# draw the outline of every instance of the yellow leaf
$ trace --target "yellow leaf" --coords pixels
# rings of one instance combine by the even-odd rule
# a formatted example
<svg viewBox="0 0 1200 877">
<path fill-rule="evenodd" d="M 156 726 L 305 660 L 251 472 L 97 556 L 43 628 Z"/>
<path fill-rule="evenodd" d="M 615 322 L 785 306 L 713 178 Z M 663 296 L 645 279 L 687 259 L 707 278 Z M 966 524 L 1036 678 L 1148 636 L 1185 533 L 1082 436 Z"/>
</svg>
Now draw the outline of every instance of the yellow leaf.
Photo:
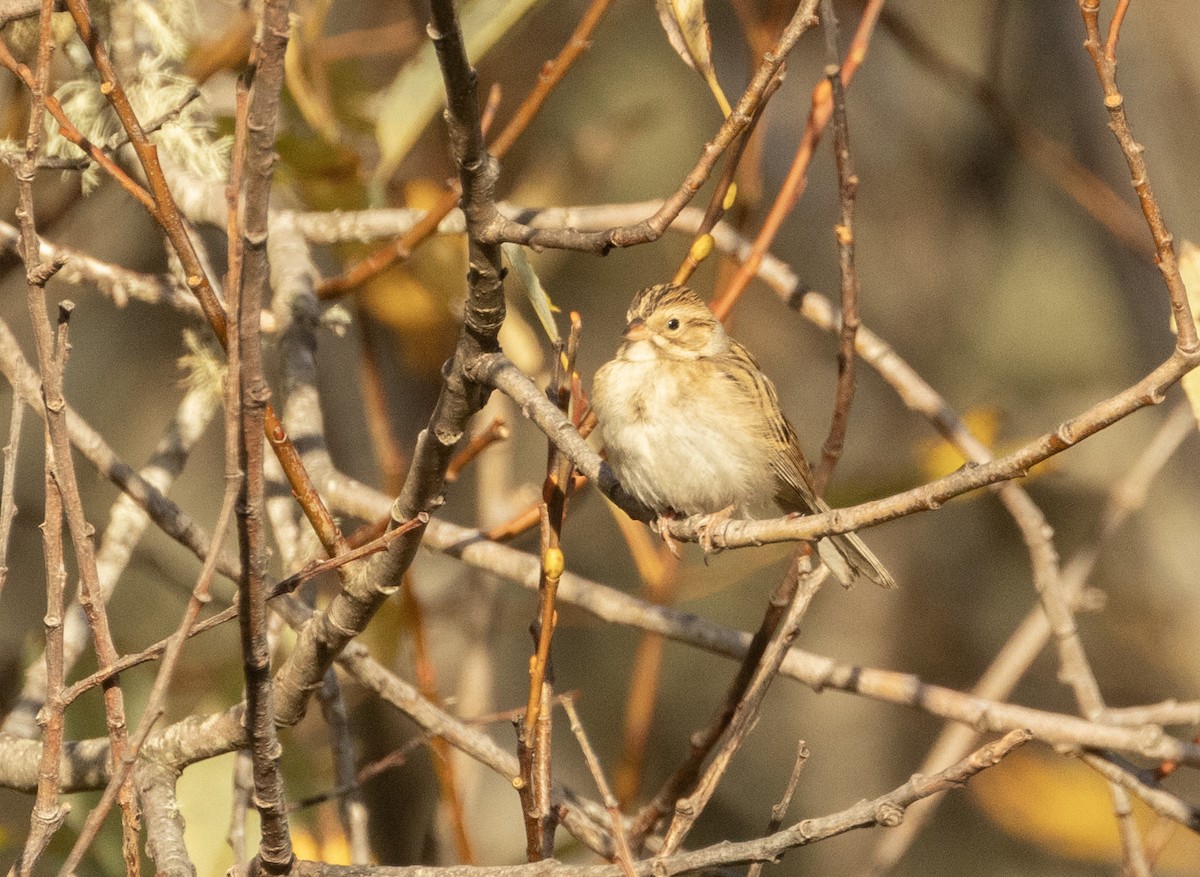
<svg viewBox="0 0 1200 877">
<path fill-rule="evenodd" d="M 923 442 L 919 450 L 919 456 L 922 473 L 927 480 L 934 480 L 945 476 L 957 470 L 967 462 L 959 450 L 944 439 L 937 438 Z M 963 421 L 971 432 L 981 441 L 989 447 L 993 445 L 998 434 L 1001 421 L 1000 411 L 993 406 L 984 406 L 970 409 L 964 414 Z"/>
<path fill-rule="evenodd" d="M 1009 834 L 1063 857 L 1083 862 L 1116 864 L 1121 861 L 1122 852 L 1109 791 L 1105 781 L 1080 761 L 1027 747 L 1013 753 L 997 768 L 981 773 L 967 785 L 972 801 L 993 821 Z M 1200 838 L 1185 830 L 1178 830 L 1172 835 L 1158 862 L 1164 872 L 1178 867 L 1184 874 L 1200 860 Z M 1143 834 L 1158 818 L 1135 797 L 1133 811 L 1135 819 Z"/>
<path fill-rule="evenodd" d="M 719 84 L 711 59 L 711 37 L 703 0 L 656 0 L 656 7 L 660 20 L 670 43 L 682 60 L 699 73 L 709 86 L 724 116 L 728 117 L 732 111 L 730 105 Z"/>
<path fill-rule="evenodd" d="M 293 825 L 291 832 L 293 851 L 296 857 L 308 861 L 322 861 L 322 854 L 321 845 L 317 838 L 305 827 Z"/>
</svg>

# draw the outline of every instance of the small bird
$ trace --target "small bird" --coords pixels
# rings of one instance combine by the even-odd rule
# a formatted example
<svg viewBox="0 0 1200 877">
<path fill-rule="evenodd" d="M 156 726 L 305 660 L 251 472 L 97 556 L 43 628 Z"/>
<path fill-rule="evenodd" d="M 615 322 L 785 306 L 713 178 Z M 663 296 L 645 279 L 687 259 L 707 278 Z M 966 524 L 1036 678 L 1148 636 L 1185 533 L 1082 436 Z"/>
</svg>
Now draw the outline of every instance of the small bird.
<svg viewBox="0 0 1200 877">
<path fill-rule="evenodd" d="M 592 403 L 610 463 L 625 490 L 659 515 L 661 520 L 678 516 L 707 515 L 700 534 L 706 552 L 712 550 L 711 529 L 716 523 L 734 516 L 745 517 L 772 498 L 785 512 L 816 513 L 830 510 L 813 489 L 812 475 L 793 428 L 782 413 L 775 388 L 743 345 L 730 337 L 705 303 L 688 287 L 665 284 L 645 288 L 635 296 L 628 311 L 624 341 L 614 358 L 599 369 L 593 382 Z M 847 533 L 819 540 L 819 555 L 844 585 L 859 575 L 885 588 L 897 587 L 893 578 L 857 535 Z"/>
</svg>

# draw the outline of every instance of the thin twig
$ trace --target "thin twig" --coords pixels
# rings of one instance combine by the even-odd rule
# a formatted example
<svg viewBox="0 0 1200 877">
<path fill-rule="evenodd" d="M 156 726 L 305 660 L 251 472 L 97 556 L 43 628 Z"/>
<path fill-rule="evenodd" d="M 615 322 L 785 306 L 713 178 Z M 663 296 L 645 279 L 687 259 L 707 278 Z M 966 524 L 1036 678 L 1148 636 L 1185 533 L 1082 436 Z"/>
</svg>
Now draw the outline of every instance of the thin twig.
<svg viewBox="0 0 1200 877">
<path fill-rule="evenodd" d="M 59 698 L 64 682 L 62 625 L 66 571 L 63 560 L 62 529 L 62 501 L 53 477 L 52 448 L 47 431 L 45 442 L 45 511 L 42 529 L 47 580 L 46 585 L 47 607 L 44 619 L 46 646 L 44 652 L 47 702 L 38 717 L 42 732 L 42 750 L 38 773 L 37 794 L 31 818 L 30 833 L 14 869 L 19 877 L 27 877 L 51 838 L 61 825 L 71 806 L 59 800 L 60 760 L 63 744 L 66 704 Z"/>
<path fill-rule="evenodd" d="M 756 271 L 783 222 L 805 190 L 807 182 L 807 170 L 821 135 L 833 113 L 833 99 L 827 83 L 823 80 L 814 90 L 810 112 L 803 135 L 788 173 L 762 226 L 751 251 L 725 289 L 711 305 L 718 319 L 725 320 Z M 867 51 L 876 20 L 883 5 L 883 0 L 870 0 L 864 12 L 840 70 L 840 78 L 844 88 L 848 88 Z"/>
<path fill-rule="evenodd" d="M 715 186 L 703 219 L 686 256 L 670 282 L 675 285 L 686 285 L 694 271 L 713 249 L 711 231 L 733 205 L 737 194 L 737 188 L 734 184 L 743 153 L 753 137 L 769 100 L 782 84 L 782 70 L 769 83 L 745 130 L 737 138 L 727 152 L 721 176 Z"/>
<path fill-rule="evenodd" d="M 1121 0 L 1110 27 L 1107 49 L 1101 42 L 1098 16 L 1100 0 L 1078 0 L 1086 31 L 1085 47 L 1092 59 L 1104 94 L 1104 103 L 1109 115 L 1109 125 L 1128 164 L 1131 180 L 1155 244 L 1156 263 L 1164 279 L 1178 332 L 1176 345 L 1181 352 L 1191 353 L 1200 348 L 1200 342 L 1175 253 L 1172 235 L 1168 228 L 1150 182 L 1143 147 L 1134 138 L 1125 113 L 1124 101 L 1116 82 L 1116 43 L 1127 2 Z"/>
<path fill-rule="evenodd" d="M 537 115 L 545 101 L 569 69 L 590 45 L 590 38 L 613 0 L 592 0 L 568 41 L 556 57 L 543 65 L 538 81 L 506 126 L 489 146 L 489 152 L 497 160 L 503 157 Z M 462 192 L 461 185 L 457 183 L 444 193 L 422 222 L 388 246 L 380 249 L 335 278 L 331 278 L 322 283 L 318 291 L 321 298 L 329 298 L 346 292 L 398 261 L 406 260 L 417 246 L 436 231 L 441 220 L 458 206 Z"/>
<path fill-rule="evenodd" d="M 930 776 L 915 775 L 907 783 L 888 793 L 827 816 L 805 820 L 767 837 L 734 843 L 724 842 L 698 850 L 634 863 L 639 877 L 667 877 L 694 872 L 710 872 L 757 861 L 766 862 L 775 861 L 788 851 L 860 828 L 873 827 L 893 827 L 901 823 L 907 808 L 917 801 L 948 790 L 960 788 L 980 772 L 996 765 L 1007 755 L 1030 739 L 1028 732 L 1017 730 L 984 747 L 950 768 Z M 459 877 L 625 877 L 620 865 L 577 865 L 551 861 L 518 866 L 495 866 L 461 870 Z M 381 867 L 368 871 L 307 861 L 297 863 L 294 877 L 420 877 L 421 870 L 411 867 Z"/>
<path fill-rule="evenodd" d="M 602 254 L 610 250 L 652 242 L 662 235 L 709 177 L 719 158 L 748 126 L 770 84 L 775 78 L 786 56 L 805 32 L 816 23 L 815 10 L 818 0 L 801 0 L 772 50 L 766 54 L 739 101 L 712 139 L 704 147 L 700 157 L 677 190 L 665 199 L 652 215 L 634 224 L 609 228 L 598 232 L 586 232 L 571 228 L 560 229 L 538 228 L 506 218 L 497 212 L 491 213 L 482 229 L 488 242 L 511 242 L 533 247 L 559 248 Z"/>
<path fill-rule="evenodd" d="M 428 741 L 432 751 L 432 764 L 442 797 L 444 812 L 448 814 L 459 864 L 470 865 L 476 864 L 456 771 L 452 758 L 452 749 L 444 739 L 434 737 Z M 401 591 L 411 633 L 418 688 L 423 696 L 433 703 L 443 706 L 428 642 L 425 614 L 415 595 L 411 571 L 404 578 Z"/>
<path fill-rule="evenodd" d="M 8 552 L 13 521 L 18 510 L 14 498 L 15 479 L 21 429 L 25 405 L 14 397 L 10 419 L 9 440 L 3 451 L 4 458 L 3 483 L 0 489 L 0 597 L 8 578 Z"/>
<path fill-rule="evenodd" d="M 772 807 L 771 814 L 765 834 L 769 835 L 775 833 L 782 826 L 799 781 L 800 775 L 809 757 L 810 752 L 804 740 L 800 740 L 797 745 L 797 752 L 792 771 L 780 801 Z M 760 877 L 764 866 L 763 862 L 755 862 L 748 868 L 746 877 Z"/>
<path fill-rule="evenodd" d="M 853 221 L 858 181 L 850 148 L 844 89 L 839 62 L 838 31 L 832 0 L 822 0 L 822 17 L 826 38 L 828 60 L 825 72 L 832 99 L 832 121 L 840 207 L 840 216 L 834 231 L 838 246 L 841 287 L 841 318 L 837 359 L 838 371 L 834 409 L 828 434 L 822 447 L 821 458 L 813 470 L 814 489 L 818 496 L 824 495 L 835 468 L 842 455 L 856 384 L 855 340 L 859 326 L 858 303 L 859 282 L 855 261 L 855 235 Z"/>
<path fill-rule="evenodd" d="M 575 706 L 573 697 L 562 698 L 562 704 L 568 716 L 570 727 L 577 739 L 586 763 L 612 821 L 613 838 L 617 862 L 620 866 L 625 877 L 636 877 L 631 852 L 618 802 L 605 778 L 603 770 L 583 728 Z"/>
<path fill-rule="evenodd" d="M 445 479 L 447 483 L 453 483 L 457 480 L 464 468 L 468 466 L 476 457 L 495 443 L 507 440 L 512 432 L 501 417 L 496 417 L 485 427 L 470 438 L 464 446 L 452 459 L 447 468 Z"/>
<path fill-rule="evenodd" d="M 41 0 L 37 70 L 26 82 L 31 94 L 31 108 L 23 161 L 14 167 L 17 184 L 21 255 L 25 265 L 31 314 L 35 298 L 44 295 L 44 285 L 54 270 L 54 263 L 40 263 L 34 211 L 32 187 L 41 146 L 43 113 L 40 99 L 47 93 L 51 45 L 51 0 Z M 62 619 L 66 573 L 63 558 L 62 531 L 63 499 L 56 475 L 55 456 L 49 421 L 49 397 L 43 395 L 46 421 L 44 432 L 44 517 L 42 527 L 46 577 L 45 658 L 48 690 L 57 695 L 63 686 Z M 52 835 L 61 825 L 69 808 L 59 802 L 60 758 L 64 732 L 64 708 L 53 700 L 42 718 L 43 749 L 39 765 L 37 789 L 29 836 L 14 869 L 22 877 L 29 875 Z M 63 361 L 54 362 L 54 356 L 39 357 L 44 375 L 57 371 L 60 385 Z M 39 355 L 48 330 L 40 327 L 45 321 L 44 308 L 34 321 L 38 331 Z M 13 407 L 24 407 L 14 395 Z M 65 349 L 58 352 L 65 360 Z"/>
<path fill-rule="evenodd" d="M 788 603 L 776 633 L 766 647 L 722 734 L 720 742 L 709 765 L 700 776 L 686 798 L 676 801 L 674 818 L 664 838 L 659 856 L 670 855 L 678 849 L 714 793 L 731 760 L 757 722 L 766 693 L 777 675 L 787 653 L 799 632 L 799 626 L 814 596 L 829 573 L 828 566 L 818 563 L 814 569 L 811 549 L 797 557 L 777 592 L 780 601 L 786 596 Z"/>
<path fill-rule="evenodd" d="M 135 113 L 106 48 L 94 28 L 86 0 L 65 0 L 80 35 L 88 49 L 101 80 L 100 91 L 106 97 L 120 121 L 149 184 L 152 204 L 144 205 L 153 218 L 161 225 L 184 271 L 188 287 L 196 297 L 207 320 L 222 345 L 227 345 L 228 323 L 227 316 L 195 249 L 159 161 L 155 144 L 150 140 Z M 329 554 L 337 554 L 341 544 L 341 534 L 312 483 L 295 448 L 272 406 L 267 401 L 263 411 L 264 433 L 287 475 L 294 494 Z M 262 204 L 255 207 L 265 211 L 267 207 L 264 195 Z"/>
<path fill-rule="evenodd" d="M 106 668 L 117 659 L 98 579 L 92 528 L 86 519 L 74 470 L 67 427 L 63 380 L 68 348 L 67 324 L 74 304 L 65 301 L 59 308 L 57 339 L 53 333 L 46 313 L 45 284 L 62 265 L 56 262 L 42 263 L 34 216 L 32 185 L 42 138 L 43 103 L 48 93 L 50 51 L 53 46 L 51 27 L 52 2 L 42 0 L 37 72 L 25 80 L 31 94 L 31 110 L 24 162 L 17 170 L 18 196 L 17 216 L 21 230 L 22 252 L 28 285 L 27 304 L 34 332 L 41 375 L 47 439 L 47 458 L 51 463 L 53 480 L 67 521 L 80 580 L 80 600 L 89 617 L 98 664 Z M 119 791 L 122 813 L 122 853 L 127 871 L 135 877 L 140 874 L 137 804 L 131 784 L 125 781 Z M 127 742 L 123 695 L 115 678 L 104 684 L 105 713 L 114 770 L 119 765 Z M 55 618 L 56 686 L 62 686 L 61 598 Z M 45 801 L 43 816 L 48 818 L 56 804 Z M 56 574 L 48 566 L 48 580 Z"/>
<path fill-rule="evenodd" d="M 1094 538 L 1064 565 L 1062 576 L 1066 592 L 1071 599 L 1079 598 L 1102 547 L 1120 526 L 1143 502 L 1148 486 L 1184 440 L 1196 431 L 1189 405 L 1183 401 L 1177 405 L 1119 482 L 1111 490 Z M 1007 699 L 1019 681 L 1050 640 L 1051 628 L 1043 610 L 1036 605 L 1010 636 L 972 690 L 973 696 L 999 701 Z M 924 806 L 912 812 L 903 826 L 880 839 L 872 856 L 871 873 L 880 874 L 889 871 L 903 856 L 920 831 L 930 821 L 938 806 L 937 800 L 931 800 Z M 978 734 L 969 727 L 957 724 L 945 728 L 930 748 L 918 770 L 929 772 L 964 755 L 978 739 Z M 1148 713 L 1126 716 L 1133 720 L 1154 721 Z M 1113 709 L 1106 709 L 1103 716 L 1110 721 L 1117 718 Z"/>
</svg>

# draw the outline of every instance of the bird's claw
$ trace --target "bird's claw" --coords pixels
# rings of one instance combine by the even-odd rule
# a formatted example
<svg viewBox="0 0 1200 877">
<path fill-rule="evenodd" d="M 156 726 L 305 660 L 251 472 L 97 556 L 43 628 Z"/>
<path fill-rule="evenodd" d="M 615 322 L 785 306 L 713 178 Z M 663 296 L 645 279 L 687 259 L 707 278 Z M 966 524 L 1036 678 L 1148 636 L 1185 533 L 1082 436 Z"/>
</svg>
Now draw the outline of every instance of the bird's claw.
<svg viewBox="0 0 1200 877">
<path fill-rule="evenodd" d="M 658 533 L 662 539 L 666 548 L 676 560 L 682 560 L 679 544 L 669 530 L 669 524 L 674 518 L 673 514 L 670 513 L 662 515 L 650 524 L 652 530 Z"/>
<path fill-rule="evenodd" d="M 704 551 L 706 565 L 710 555 L 718 552 L 722 549 L 714 544 L 715 531 L 731 520 L 735 507 L 735 503 L 730 505 L 716 512 L 701 517 L 697 522 L 697 529 L 699 542 Z"/>
</svg>

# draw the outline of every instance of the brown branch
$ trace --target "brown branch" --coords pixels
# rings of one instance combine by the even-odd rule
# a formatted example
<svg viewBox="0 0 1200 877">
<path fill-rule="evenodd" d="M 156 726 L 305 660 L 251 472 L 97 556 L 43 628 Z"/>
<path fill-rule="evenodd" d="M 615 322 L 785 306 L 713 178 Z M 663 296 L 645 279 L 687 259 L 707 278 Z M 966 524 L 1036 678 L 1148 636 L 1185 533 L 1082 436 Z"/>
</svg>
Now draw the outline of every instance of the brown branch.
<svg viewBox="0 0 1200 877">
<path fill-rule="evenodd" d="M 496 443 L 507 440 L 512 432 L 501 417 L 495 417 L 486 427 L 470 437 L 466 444 L 451 460 L 447 468 L 445 479 L 447 483 L 455 483 L 463 470 L 483 452 Z"/>
<path fill-rule="evenodd" d="M 381 474 L 385 490 L 394 495 L 401 489 L 408 464 L 408 459 L 400 444 L 387 403 L 387 386 L 380 365 L 380 352 L 385 343 L 380 336 L 377 322 L 366 312 L 359 308 L 356 322 L 361 336 L 358 350 L 364 413 L 372 446 Z M 355 544 L 351 536 L 347 542 Z"/>
<path fill-rule="evenodd" d="M 820 137 L 833 112 L 832 94 L 824 80 L 814 90 L 809 116 L 792 164 L 749 254 L 722 293 L 711 305 L 718 319 L 725 320 L 733 306 L 757 271 L 760 262 L 768 251 L 780 227 L 806 189 L 808 168 Z M 840 76 L 843 87 L 849 86 L 865 55 L 883 0 L 870 0 L 841 66 Z"/>
<path fill-rule="evenodd" d="M 933 715 L 970 725 L 983 733 L 1000 733 L 1028 727 L 1038 739 L 1051 744 L 1126 751 L 1157 760 L 1166 751 L 1185 753 L 1188 763 L 1200 765 L 1200 747 L 1162 734 L 1162 729 L 1151 725 L 1134 728 L 984 699 L 927 682 L 914 675 L 843 663 L 793 647 L 785 659 L 780 672 L 818 691 L 837 690 L 920 709 Z M 560 581 L 557 598 L 565 605 L 574 606 L 604 622 L 658 633 L 672 640 L 740 660 L 748 653 L 752 635 L 724 628 L 708 620 L 667 607 L 653 605 L 628 594 L 566 572 Z M 428 529 L 425 544 L 430 549 L 448 554 L 530 590 L 536 589 L 539 565 L 536 557 L 487 540 L 477 531 L 434 520 Z"/>
<path fill-rule="evenodd" d="M 743 153 L 753 137 L 768 101 L 782 84 L 783 72 L 782 68 L 768 85 L 746 128 L 733 143 L 727 152 L 721 176 L 717 182 L 702 220 L 686 256 L 670 282 L 675 285 L 685 285 L 701 262 L 709 255 L 713 246 L 711 231 L 733 205 L 738 190 L 734 183 Z"/>
<path fill-rule="evenodd" d="M 61 771 L 60 762 L 63 745 L 66 705 L 60 697 L 64 682 L 62 625 L 66 571 L 63 560 L 62 529 L 62 500 L 54 480 L 52 448 L 47 434 L 45 444 L 45 470 L 44 485 L 45 509 L 42 527 L 46 576 L 47 609 L 44 618 L 46 644 L 44 652 L 47 703 L 38 715 L 42 733 L 42 747 L 37 780 L 37 794 L 31 818 L 30 832 L 14 870 L 19 877 L 27 877 L 51 838 L 61 825 L 71 806 L 59 800 Z M 23 406 L 14 400 L 14 406 Z"/>
<path fill-rule="evenodd" d="M 697 162 L 678 189 L 650 216 L 634 224 L 614 227 L 595 232 L 587 232 L 572 228 L 557 229 L 541 228 L 510 220 L 493 210 L 481 228 L 488 242 L 512 242 L 528 246 L 567 249 L 602 254 L 615 247 L 621 248 L 651 242 L 659 238 L 707 180 L 719 158 L 748 126 L 785 59 L 802 34 L 817 22 L 813 13 L 819 0 L 802 0 L 771 51 L 766 55 L 736 106 L 712 139 L 705 145 Z"/>
<path fill-rule="evenodd" d="M 1104 95 L 1104 103 L 1109 115 L 1109 124 L 1129 167 L 1132 182 L 1155 245 L 1155 260 L 1167 288 L 1173 316 L 1178 327 L 1177 346 L 1182 353 L 1191 354 L 1200 349 L 1200 342 L 1175 253 L 1172 235 L 1168 229 L 1150 182 L 1144 156 L 1144 147 L 1135 141 L 1125 113 L 1124 100 L 1116 83 L 1116 41 L 1127 3 L 1120 2 L 1110 27 L 1107 50 L 1101 41 L 1098 17 L 1099 0 L 1078 0 L 1087 36 L 1083 45 L 1092 58 Z"/>
<path fill-rule="evenodd" d="M 1116 53 L 1120 30 L 1129 6 L 1129 0 L 1117 0 L 1117 4 L 1111 19 L 1104 48 L 1104 58 L 1107 63 L 1116 66 Z"/>
<path fill-rule="evenodd" d="M 825 72 L 831 95 L 835 161 L 837 171 L 840 211 L 839 220 L 834 229 L 838 247 L 841 288 L 841 314 L 837 360 L 838 368 L 834 410 L 829 431 L 822 448 L 821 458 L 813 470 L 814 490 L 820 496 L 824 495 L 835 468 L 842 455 L 856 383 L 855 340 L 859 326 L 858 301 L 859 284 L 854 254 L 855 242 L 853 221 L 858 182 L 850 149 L 844 87 L 839 63 L 838 30 L 832 0 L 822 0 L 822 16 L 826 39 L 828 60 Z"/>
<path fill-rule="evenodd" d="M 537 613 L 529 628 L 535 650 L 529 665 L 529 691 L 524 719 L 517 728 L 517 751 L 522 770 L 522 786 L 518 789 L 526 828 L 528 860 L 534 861 L 552 856 L 554 831 L 556 818 L 550 806 L 551 750 L 550 741 L 553 695 L 553 671 L 551 647 L 557 624 L 556 591 L 564 569 L 561 535 L 565 521 L 572 471 L 571 463 L 550 443 L 539 511 L 541 567 L 539 583 Z M 567 418 L 571 417 L 572 387 L 579 383 L 575 368 L 582 325 L 579 313 L 571 312 L 571 326 L 565 352 L 560 342 L 555 345 L 552 375 L 545 395 Z"/>
<path fill-rule="evenodd" d="M 64 138 L 82 150 L 157 219 L 157 207 L 152 196 L 97 145 L 88 140 L 68 118 L 57 99 L 43 88 L 35 89 L 34 76 L 25 65 L 20 63 L 14 58 L 3 39 L 0 39 L 0 66 L 4 66 L 24 83 L 34 97 L 33 101 L 40 110 L 43 104 L 57 123 Z"/>
<path fill-rule="evenodd" d="M 365 864 L 371 862 L 372 854 L 369 839 L 369 815 L 357 773 L 357 754 L 350 724 L 350 718 L 340 682 L 335 669 L 331 667 L 327 672 L 318 699 L 323 717 L 329 729 L 336 782 L 339 788 L 338 809 L 343 829 L 350 851 L 352 864 Z M 292 813 L 295 808 L 289 805 L 287 810 Z"/>
<path fill-rule="evenodd" d="M 767 837 L 734 843 L 725 842 L 698 850 L 666 857 L 634 862 L 635 872 L 643 877 L 667 877 L 694 872 L 713 871 L 747 863 L 776 861 L 787 851 L 836 836 L 858 828 L 896 826 L 903 820 L 906 809 L 915 802 L 936 794 L 961 787 L 976 774 L 997 764 L 1012 751 L 1030 740 L 1028 732 L 1017 730 L 979 750 L 947 769 L 931 776 L 914 775 L 908 782 L 891 792 L 827 816 L 805 820 Z M 530 864 L 456 869 L 455 877 L 625 877 L 620 865 L 573 865 L 550 860 Z M 374 867 L 369 870 L 301 860 L 293 873 L 296 877 L 419 877 L 424 871 L 417 867 Z"/>
<path fill-rule="evenodd" d="M 19 451 L 20 435 L 25 405 L 14 398 L 10 418 L 9 440 L 3 451 L 4 460 L 3 475 L 3 483 L 0 489 L 0 595 L 1 597 L 8 577 L 8 554 L 12 525 L 18 510 L 15 502 L 14 493 L 17 460 Z"/>
<path fill-rule="evenodd" d="M 578 742 L 586 763 L 611 819 L 613 839 L 616 859 L 625 877 L 635 877 L 632 855 L 623 820 L 618 802 L 605 778 L 599 760 L 586 735 L 574 704 L 574 697 L 566 697 L 561 700 L 568 716 L 570 727 Z"/>
<path fill-rule="evenodd" d="M 776 601 L 786 607 L 777 626 L 778 630 L 764 650 L 721 735 L 722 739 L 708 767 L 700 776 L 689 794 L 675 803 L 675 815 L 664 838 L 660 854 L 669 855 L 677 850 L 713 795 L 733 756 L 757 722 L 766 693 L 777 674 L 787 653 L 799 632 L 799 626 L 813 598 L 829 572 L 828 567 L 818 562 L 814 570 L 811 547 L 799 552 L 776 594 L 768 613 L 776 610 Z"/>
<path fill-rule="evenodd" d="M 237 397 L 231 390 L 226 407 L 225 423 L 227 463 L 225 492 L 214 529 L 215 537 L 211 550 L 203 565 L 182 618 L 175 632 L 162 643 L 161 651 L 163 658 L 138 724 L 99 801 L 90 811 L 64 866 L 64 871 L 73 872 L 98 833 L 104 819 L 136 766 L 139 753 L 152 729 L 165 713 L 165 700 L 185 642 L 193 634 L 199 614 L 211 600 L 211 587 L 223 537 L 233 516 L 241 479 L 237 465 L 236 444 L 237 405 L 232 403 Z M 115 666 L 126 662 L 122 658 L 93 676 L 100 676 L 95 682 L 103 684 L 116 676 Z M 70 690 L 72 699 L 91 686 L 77 683 Z M 234 613 L 222 613 L 232 618 Z"/>
<path fill-rule="evenodd" d="M 204 317 L 198 302 L 182 281 L 172 274 L 146 274 L 103 261 L 71 247 L 55 244 L 43 239 L 39 242 L 42 261 L 64 262 L 63 269 L 55 276 L 58 281 L 77 284 L 93 283 L 99 291 L 110 297 L 117 307 L 124 307 L 131 301 L 153 304 L 165 304 L 190 316 Z M 15 227 L 0 221 L 0 249 L 17 252 L 19 232 Z M 276 332 L 275 321 L 269 312 L 262 315 L 262 331 L 270 333 Z"/>
<path fill-rule="evenodd" d="M 772 807 L 771 814 L 765 834 L 770 835 L 775 833 L 782 825 L 798 784 L 802 770 L 810 756 L 810 752 L 804 741 L 800 740 L 797 745 L 797 753 L 789 779 L 779 803 Z M 755 862 L 748 867 L 746 877 L 760 877 L 764 866 L 763 862 Z"/>
<path fill-rule="evenodd" d="M 195 250 L 158 158 L 157 149 L 138 120 L 104 45 L 94 28 L 86 0 L 65 0 L 82 39 L 87 47 L 101 79 L 100 89 L 116 113 L 147 179 L 154 204 L 146 208 L 163 229 L 184 270 L 188 287 L 196 297 L 205 316 L 223 347 L 227 344 L 227 317 L 204 267 Z M 296 450 L 269 401 L 262 410 L 264 431 L 287 476 L 293 492 L 329 554 L 337 554 L 342 536 L 307 474 Z M 265 199 L 260 208 L 266 211 Z"/>
<path fill-rule="evenodd" d="M 263 824 L 259 852 L 250 864 L 251 873 L 283 874 L 289 870 L 293 858 L 280 765 L 282 750 L 276 731 L 274 698 L 267 633 L 267 590 L 264 580 L 267 552 L 263 523 L 264 479 L 262 438 L 269 390 L 264 377 L 258 318 L 268 287 L 267 229 L 270 194 L 275 159 L 274 144 L 289 27 L 287 0 L 265 0 L 259 34 L 246 75 L 249 88 L 246 122 L 241 282 L 232 285 L 229 305 L 237 323 L 228 340 L 231 375 L 236 375 L 239 405 L 238 462 L 242 473 L 238 495 L 238 540 L 244 576 L 238 591 L 248 733 L 254 769 L 254 802 Z M 323 542 L 331 538 L 337 551 L 339 538 L 322 532 Z"/>
<path fill-rule="evenodd" d="M 475 864 L 475 855 L 468 831 L 463 803 L 450 745 L 443 739 L 435 737 L 428 741 L 432 751 L 432 764 L 442 798 L 444 812 L 448 813 L 459 863 L 469 865 Z M 414 594 L 411 571 L 404 576 L 401 592 L 412 638 L 412 646 L 418 689 L 425 698 L 439 707 L 443 705 L 427 640 L 426 623 L 423 608 Z"/>
<path fill-rule="evenodd" d="M 1185 438 L 1195 432 L 1195 426 L 1189 406 L 1185 402 L 1178 404 L 1120 481 L 1111 490 L 1095 538 L 1064 566 L 1062 577 L 1064 592 L 1073 603 L 1080 599 L 1101 547 L 1136 508 L 1140 507 L 1149 484 Z M 1006 700 L 1049 641 L 1053 632 L 1041 605 L 1034 608 L 1016 628 L 971 691 L 973 696 L 999 701 Z M 939 805 L 935 800 L 910 815 L 902 827 L 880 839 L 873 854 L 872 867 L 876 873 L 884 873 L 894 867 Z M 963 756 L 977 742 L 978 736 L 971 728 L 956 724 L 945 728 L 930 748 L 918 771 L 928 772 Z M 1117 719 L 1170 724 L 1163 716 L 1140 710 L 1135 713 L 1108 708 L 1102 714 L 1109 722 Z M 970 448 L 963 448 L 973 456 Z"/>
<path fill-rule="evenodd" d="M 543 65 L 537 84 L 526 97 L 510 121 L 490 145 L 489 152 L 497 161 L 503 157 L 537 115 L 545 101 L 569 69 L 590 45 L 590 38 L 612 0 L 593 0 L 567 42 L 555 58 Z M 319 286 L 318 293 L 323 298 L 330 298 L 347 292 L 396 262 L 406 260 L 418 245 L 434 233 L 442 219 L 459 205 L 462 192 L 461 184 L 457 183 L 443 194 L 422 221 L 391 244 L 375 252 L 337 277 L 328 279 Z"/>
<path fill-rule="evenodd" d="M 665 640 L 659 634 L 643 633 L 634 657 L 625 704 L 625 719 L 620 757 L 614 779 L 618 800 L 628 808 L 635 803 L 641 785 L 646 752 L 659 691 Z M 660 540 L 654 539 L 641 524 L 623 515 L 614 515 L 621 533 L 628 545 L 641 579 L 643 592 L 650 603 L 670 606 L 674 601 L 680 580 L 680 563 Z"/>
<path fill-rule="evenodd" d="M 42 381 L 42 405 L 45 413 L 48 466 L 68 525 L 80 579 L 80 601 L 88 615 L 98 664 L 106 668 L 118 658 L 108 625 L 98 578 L 92 528 L 85 517 L 74 469 L 67 430 L 63 380 L 68 348 L 67 326 L 73 303 L 60 304 L 57 337 L 53 334 L 46 312 L 45 285 L 62 263 L 42 263 L 35 222 L 32 186 L 42 135 L 42 105 L 48 90 L 50 53 L 53 45 L 51 27 L 52 2 L 42 0 L 37 72 L 25 81 L 31 92 L 31 113 L 24 160 L 15 170 L 18 188 L 17 210 L 28 288 L 27 305 L 33 327 Z M 123 696 L 115 678 L 104 686 L 105 715 L 114 768 L 120 763 L 127 741 Z M 140 873 L 137 805 L 131 784 L 125 782 L 120 789 L 123 834 L 122 851 L 127 871 L 135 877 Z M 54 688 L 62 685 L 61 592 L 55 601 L 53 645 L 48 638 L 48 649 L 55 651 Z M 54 800 L 42 801 L 41 828 L 50 828 L 58 807 Z M 49 839 L 49 832 L 35 831 L 39 838 Z M 48 565 L 48 580 L 55 577 L 54 567 Z M 40 850 L 30 847 L 33 859 Z"/>
</svg>

